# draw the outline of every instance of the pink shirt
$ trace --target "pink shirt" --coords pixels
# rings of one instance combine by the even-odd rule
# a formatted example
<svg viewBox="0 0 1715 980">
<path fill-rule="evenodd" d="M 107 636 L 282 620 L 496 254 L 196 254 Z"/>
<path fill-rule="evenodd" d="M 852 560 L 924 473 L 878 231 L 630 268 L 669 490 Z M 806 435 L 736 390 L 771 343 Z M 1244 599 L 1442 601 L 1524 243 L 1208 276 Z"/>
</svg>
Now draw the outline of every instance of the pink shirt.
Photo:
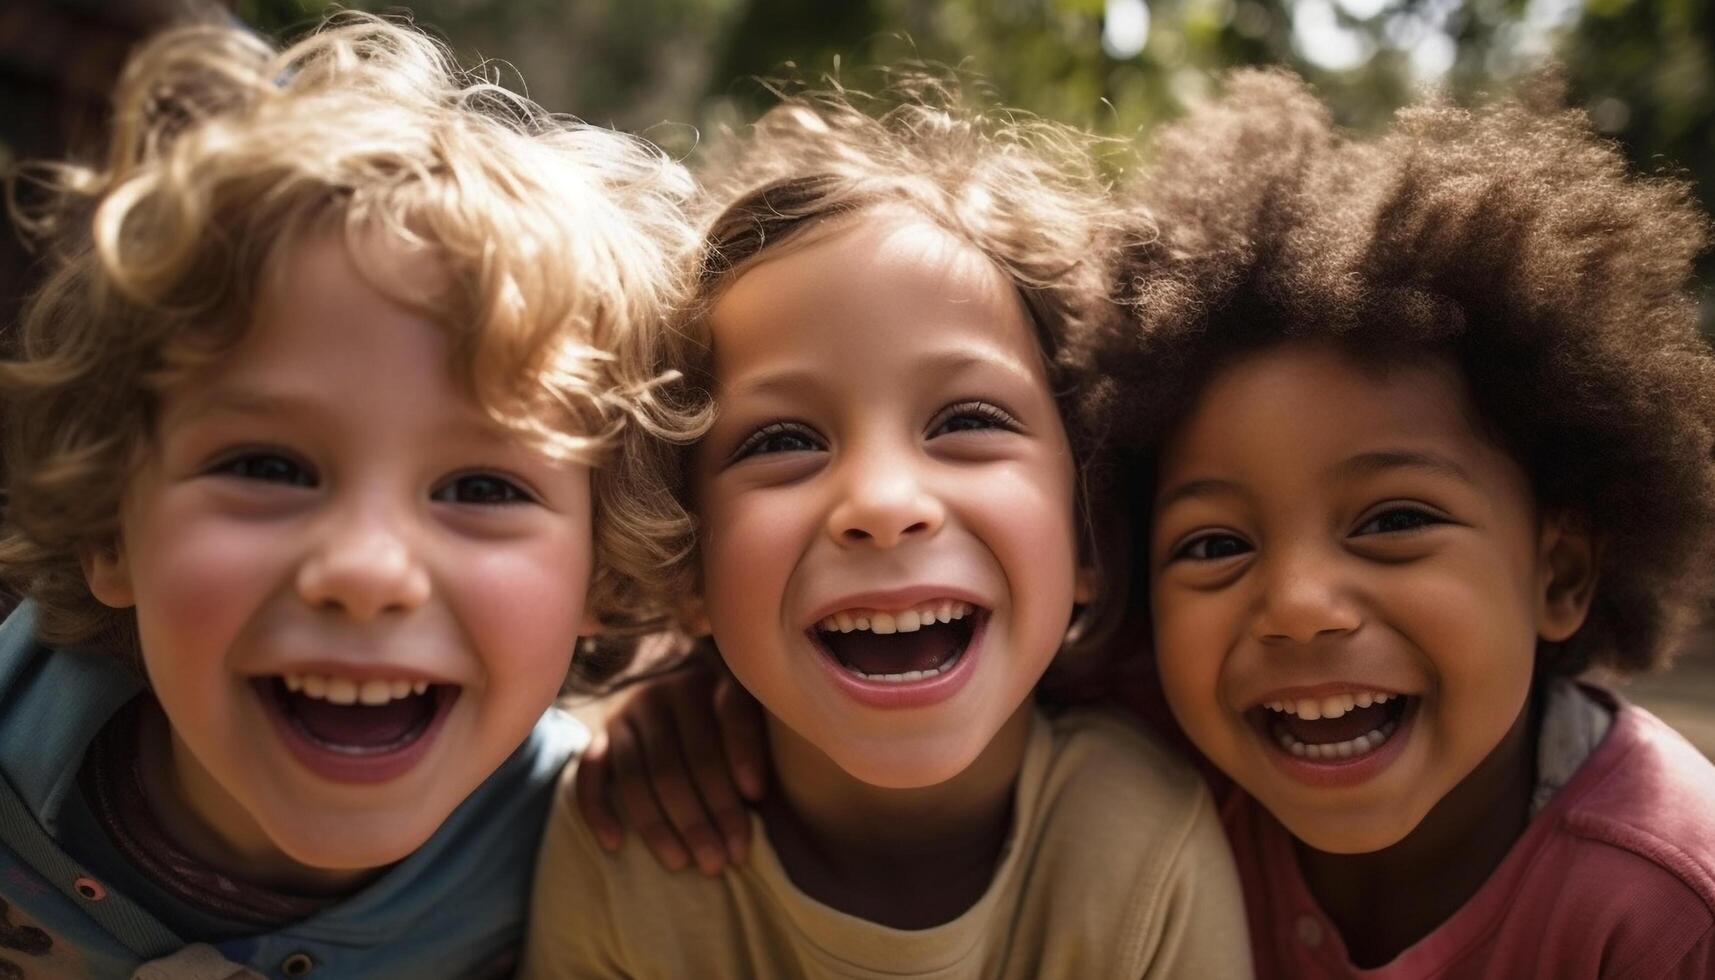
<svg viewBox="0 0 1715 980">
<path fill-rule="evenodd" d="M 1383 967 L 1365 971 L 1350 964 L 1342 939 L 1309 892 L 1299 872 L 1289 833 L 1248 795 L 1234 789 L 1222 811 L 1244 888 L 1259 978 L 1372 978 L 1376 980 L 1511 977 L 1594 978 L 1715 978 L 1715 767 L 1685 740 L 1652 715 L 1605 692 L 1589 692 L 1617 707 L 1612 729 L 1575 774 L 1528 825 L 1523 835 L 1470 901 L 1436 929 Z"/>
</svg>

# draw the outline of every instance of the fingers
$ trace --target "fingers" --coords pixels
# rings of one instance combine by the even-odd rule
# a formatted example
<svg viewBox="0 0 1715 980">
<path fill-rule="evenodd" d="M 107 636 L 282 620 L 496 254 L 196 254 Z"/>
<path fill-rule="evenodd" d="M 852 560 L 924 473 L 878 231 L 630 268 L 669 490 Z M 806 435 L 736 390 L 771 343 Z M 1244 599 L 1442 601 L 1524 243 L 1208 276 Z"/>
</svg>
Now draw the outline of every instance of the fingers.
<svg viewBox="0 0 1715 980">
<path fill-rule="evenodd" d="M 752 802 L 760 800 L 765 793 L 768 762 L 766 729 L 760 706 L 730 673 L 723 670 L 716 681 L 713 694 L 713 709 L 732 779 L 745 799 Z"/>
<path fill-rule="evenodd" d="M 609 722 L 610 747 L 609 756 L 612 772 L 612 789 L 631 827 L 663 866 L 672 871 L 683 870 L 689 863 L 690 855 L 671 825 L 650 784 L 651 778 L 635 726 L 627 718 L 617 717 Z"/>
<path fill-rule="evenodd" d="M 641 745 L 644 764 L 655 799 L 668 824 L 689 851 L 699 870 L 707 874 L 715 874 L 724 868 L 727 858 L 725 846 L 705 806 L 697 786 L 695 766 L 689 763 L 682 750 L 678 721 L 671 709 L 652 724 L 639 724 L 633 719 L 630 727 Z"/>
<path fill-rule="evenodd" d="M 580 759 L 574 773 L 572 791 L 577 809 L 603 849 L 612 852 L 619 850 L 623 837 L 623 825 L 614 809 L 609 790 L 610 767 L 608 759 L 608 740 L 605 733 L 598 732 L 593 735 L 591 742 Z"/>
<path fill-rule="evenodd" d="M 578 809 L 603 849 L 618 850 L 628 823 L 663 867 L 677 872 L 693 862 L 704 874 L 718 874 L 728 863 L 746 860 L 751 842 L 752 825 L 744 800 L 762 797 L 767 769 L 766 732 L 760 708 L 715 660 L 686 668 L 641 684 L 607 716 L 606 732 L 594 739 L 572 780 Z"/>
<path fill-rule="evenodd" d="M 751 824 L 748 812 L 730 775 L 731 771 L 722 744 L 720 732 L 706 687 L 700 685 L 675 687 L 672 707 L 681 751 L 697 793 L 712 824 L 711 831 L 718 834 L 725 844 L 725 856 L 737 863 L 747 857 L 750 844 Z"/>
</svg>

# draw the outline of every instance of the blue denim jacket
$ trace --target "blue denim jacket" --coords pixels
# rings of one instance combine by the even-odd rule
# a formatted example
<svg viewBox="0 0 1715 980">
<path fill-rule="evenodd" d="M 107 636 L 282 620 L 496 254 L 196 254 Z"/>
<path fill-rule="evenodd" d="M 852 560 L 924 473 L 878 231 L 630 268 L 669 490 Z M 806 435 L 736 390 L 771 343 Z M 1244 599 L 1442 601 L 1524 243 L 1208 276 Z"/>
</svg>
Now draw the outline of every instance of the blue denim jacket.
<svg viewBox="0 0 1715 980">
<path fill-rule="evenodd" d="M 34 637 L 35 607 L 27 602 L 0 625 L 0 978 L 125 978 L 145 963 L 173 955 L 192 943 L 209 942 L 228 960 L 266 977 L 361 978 L 390 977 L 461 978 L 506 975 L 522 941 L 535 854 L 559 769 L 588 737 L 581 725 L 561 711 L 551 710 L 501 768 L 475 790 L 420 849 L 349 898 L 275 932 L 245 935 L 246 926 L 234 923 L 219 934 L 239 939 L 174 934 L 151 909 L 98 878 L 71 855 L 92 850 L 65 839 L 68 805 L 81 805 L 76 777 L 86 751 L 108 718 L 145 688 L 134 669 L 109 651 L 46 648 Z"/>
</svg>

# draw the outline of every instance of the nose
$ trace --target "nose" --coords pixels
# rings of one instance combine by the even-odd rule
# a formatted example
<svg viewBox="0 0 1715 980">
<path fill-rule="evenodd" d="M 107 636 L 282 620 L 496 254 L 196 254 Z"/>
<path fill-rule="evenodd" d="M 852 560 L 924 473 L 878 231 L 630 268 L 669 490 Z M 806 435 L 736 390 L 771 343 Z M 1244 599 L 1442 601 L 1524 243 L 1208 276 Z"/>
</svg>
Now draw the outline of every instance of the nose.
<svg viewBox="0 0 1715 980">
<path fill-rule="evenodd" d="M 1309 552 L 1265 558 L 1261 607 L 1253 627 L 1253 635 L 1264 644 L 1308 644 L 1316 640 L 1355 631 L 1362 623 L 1360 608 L 1344 579 L 1338 560 L 1331 555 Z"/>
<path fill-rule="evenodd" d="M 845 462 L 845 478 L 842 482 L 840 499 L 828 515 L 828 534 L 842 546 L 896 547 L 907 539 L 932 535 L 945 521 L 945 509 L 939 498 L 926 487 L 910 451 L 853 453 Z"/>
<path fill-rule="evenodd" d="M 302 600 L 315 608 L 341 613 L 357 621 L 367 621 L 386 614 L 408 612 L 422 605 L 430 595 L 430 580 L 427 568 L 419 560 L 398 517 L 388 512 L 387 506 L 371 502 L 353 506 L 315 530 L 316 540 L 299 567 L 296 584 Z"/>
</svg>

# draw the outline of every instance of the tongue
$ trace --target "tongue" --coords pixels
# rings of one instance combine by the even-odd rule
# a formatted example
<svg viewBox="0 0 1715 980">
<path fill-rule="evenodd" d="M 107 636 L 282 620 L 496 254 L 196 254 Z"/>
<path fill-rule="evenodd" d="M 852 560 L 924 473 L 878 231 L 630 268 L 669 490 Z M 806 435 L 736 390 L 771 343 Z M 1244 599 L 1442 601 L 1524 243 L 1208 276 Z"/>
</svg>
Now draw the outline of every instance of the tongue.
<svg viewBox="0 0 1715 980">
<path fill-rule="evenodd" d="M 326 744 L 355 748 L 381 748 L 397 743 L 427 724 L 434 711 L 434 697 L 432 692 L 395 700 L 383 705 L 338 705 L 327 701 L 289 693 L 285 697 L 287 710 L 310 736 Z"/>
<path fill-rule="evenodd" d="M 962 646 L 961 634 L 949 624 L 938 624 L 907 633 L 880 634 L 859 630 L 848 633 L 823 633 L 822 640 L 841 662 L 847 666 L 867 674 L 893 674 L 936 669 L 957 654 Z"/>
<path fill-rule="evenodd" d="M 1347 741 L 1381 727 L 1392 717 L 1392 705 L 1398 701 L 1366 707 L 1356 707 L 1337 718 L 1309 721 L 1290 714 L 1273 714 L 1275 723 L 1281 726 L 1298 741 L 1308 744 L 1323 744 Z"/>
</svg>

